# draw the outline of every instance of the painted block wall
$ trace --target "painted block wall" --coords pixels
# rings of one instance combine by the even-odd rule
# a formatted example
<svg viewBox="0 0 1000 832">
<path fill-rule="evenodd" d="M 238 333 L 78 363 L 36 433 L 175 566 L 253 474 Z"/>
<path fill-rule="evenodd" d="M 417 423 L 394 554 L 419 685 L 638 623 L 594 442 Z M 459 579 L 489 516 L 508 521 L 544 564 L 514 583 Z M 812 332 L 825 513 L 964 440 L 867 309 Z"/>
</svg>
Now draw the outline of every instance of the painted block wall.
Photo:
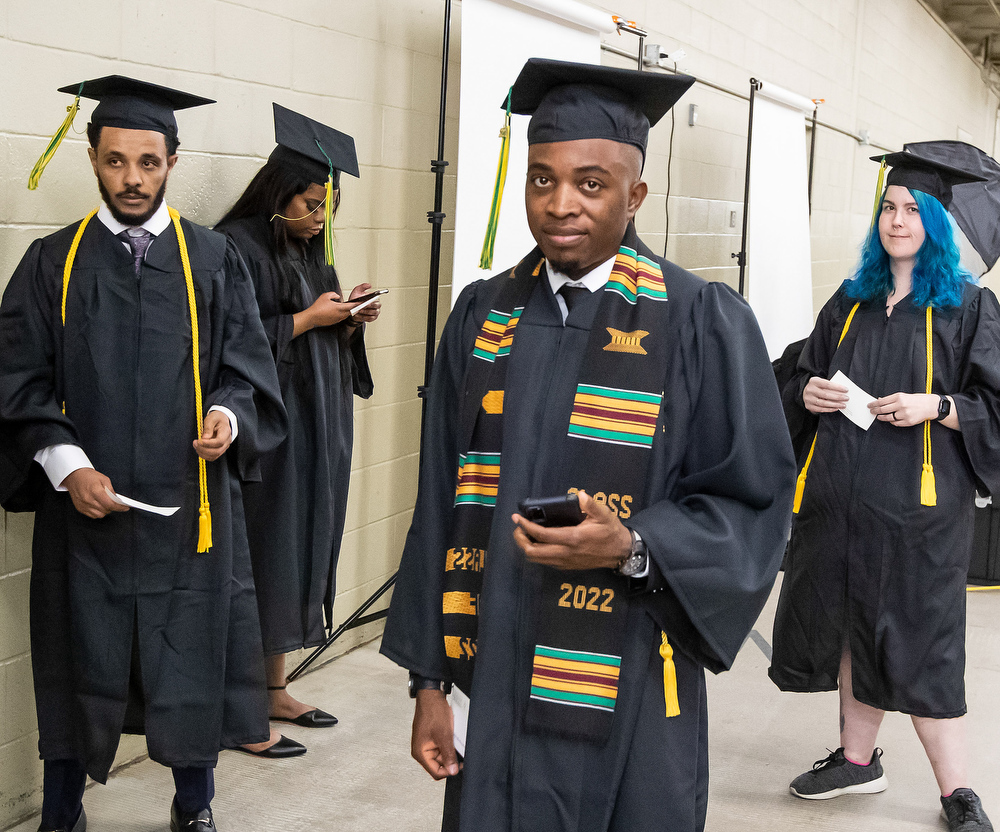
<svg viewBox="0 0 1000 832">
<path fill-rule="evenodd" d="M 45 173 L 39 191 L 26 191 L 26 175 L 64 115 L 69 98 L 54 91 L 61 85 L 110 73 L 128 74 L 218 99 L 218 105 L 180 114 L 181 158 L 169 182 L 168 201 L 191 219 L 211 226 L 234 200 L 273 147 L 270 103 L 274 100 L 351 133 L 357 140 L 362 179 L 343 178 L 343 204 L 337 220 L 338 262 L 346 285 L 364 280 L 391 289 L 381 318 L 366 336 L 377 388 L 372 400 L 356 402 L 356 436 L 348 519 L 339 571 L 335 616 L 339 622 L 395 570 L 415 497 L 420 408 L 415 389 L 422 382 L 430 239 L 425 212 L 432 209 L 434 180 L 428 166 L 436 154 L 443 0 L 51 0 L 4 0 L 0 10 L 0 291 L 31 240 L 73 222 L 95 205 L 98 198 L 82 134 L 71 134 Z M 637 20 L 668 53 L 686 52 L 677 67 L 717 86 L 746 94 L 753 76 L 811 98 L 823 98 L 819 119 L 855 135 L 868 130 L 872 143 L 897 150 L 904 141 L 962 137 L 991 152 L 998 102 L 981 81 L 979 68 L 916 0 L 623 0 L 592 4 Z M 651 192 L 638 218 L 639 232 L 654 250 L 663 251 L 666 206 L 670 211 L 668 257 L 706 278 L 736 284 L 746 147 L 747 101 L 698 83 L 677 108 L 668 199 L 666 195 L 670 117 L 653 130 L 646 169 Z M 40 785 L 27 627 L 31 516 L 0 513 L 0 830 L 39 808 Z M 866 159 L 876 150 L 822 126 L 817 134 L 812 221 L 813 281 L 816 310 L 849 272 L 870 212 L 876 165 Z M 462 2 L 454 2 L 446 153 L 445 212 L 438 327 L 443 323 L 450 286 Z M 143 754 L 142 740 L 127 738 L 121 746 L 120 761 Z M 610 35 L 603 42 L 617 49 L 636 50 L 635 37 Z M 627 66 L 628 59 L 606 51 L 604 63 Z M 698 105 L 698 122 L 688 127 L 688 104 Z M 86 105 L 75 126 L 81 132 L 92 105 Z"/>
</svg>

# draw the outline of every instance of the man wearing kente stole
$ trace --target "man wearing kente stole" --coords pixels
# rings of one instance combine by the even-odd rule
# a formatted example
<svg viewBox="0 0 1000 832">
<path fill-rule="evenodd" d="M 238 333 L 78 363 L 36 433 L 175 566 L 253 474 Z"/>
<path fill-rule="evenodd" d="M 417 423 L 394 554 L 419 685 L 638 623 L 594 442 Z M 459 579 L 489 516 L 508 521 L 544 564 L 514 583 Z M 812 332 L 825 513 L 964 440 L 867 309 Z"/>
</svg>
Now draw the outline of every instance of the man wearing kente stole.
<svg viewBox="0 0 1000 832">
<path fill-rule="evenodd" d="M 273 361 L 246 268 L 226 237 L 184 220 L 162 201 L 178 144 L 174 111 L 212 101 L 130 78 L 111 76 L 64 88 L 78 98 L 29 180 L 31 188 L 71 123 L 81 96 L 99 100 L 88 126 L 89 154 L 104 203 L 85 218 L 32 244 L 7 286 L 0 309 L 0 431 L 12 441 L 30 473 L 15 506 L 35 510 L 31 583 L 31 643 L 40 755 L 45 764 L 41 832 L 83 832 L 87 826 L 82 801 L 87 775 L 104 783 L 123 732 L 145 733 L 150 757 L 171 768 L 177 792 L 170 811 L 171 830 L 212 831 L 213 772 L 220 748 L 267 740 L 269 735 L 260 634 L 240 493 L 240 481 L 257 476 L 257 456 L 283 439 L 286 420 Z"/>
<path fill-rule="evenodd" d="M 468 287 L 457 301 L 441 339 L 431 383 L 418 497 L 381 650 L 409 671 L 416 704 L 411 753 L 436 780 L 446 776 L 445 829 L 476 830 L 700 830 L 705 824 L 708 773 L 704 669 L 728 669 L 767 597 L 777 571 L 789 522 L 795 470 L 774 378 L 754 316 L 740 296 L 721 283 L 707 283 L 653 254 L 638 238 L 632 221 L 648 190 L 641 178 L 649 129 L 691 85 L 692 78 L 531 59 L 511 90 L 510 111 L 531 115 L 525 205 L 537 247 L 514 268 Z M 519 516 L 519 500 L 577 493 L 586 519 L 573 527 L 545 528 Z M 453 685 L 469 696 L 464 756 L 455 754 L 463 732 L 459 707 L 453 721 L 444 692 Z"/>
</svg>

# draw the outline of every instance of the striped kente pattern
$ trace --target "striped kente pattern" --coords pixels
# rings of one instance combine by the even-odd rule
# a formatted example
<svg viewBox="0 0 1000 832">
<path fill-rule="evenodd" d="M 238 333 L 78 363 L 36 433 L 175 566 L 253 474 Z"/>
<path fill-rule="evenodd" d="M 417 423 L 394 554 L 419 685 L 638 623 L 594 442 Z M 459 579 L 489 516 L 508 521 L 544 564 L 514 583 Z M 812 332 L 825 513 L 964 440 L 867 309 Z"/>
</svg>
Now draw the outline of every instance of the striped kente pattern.
<svg viewBox="0 0 1000 832">
<path fill-rule="evenodd" d="M 656 301 L 667 301 L 668 299 L 661 269 L 656 263 L 637 254 L 636 250 L 621 245 L 612 273 L 605 287 L 606 291 L 616 292 L 633 306 L 640 297 Z"/>
<path fill-rule="evenodd" d="M 537 644 L 535 648 L 530 698 L 578 707 L 591 708 L 604 711 L 613 711 L 616 703 L 621 657 L 589 652 L 556 649 Z"/>
<path fill-rule="evenodd" d="M 509 355 L 514 332 L 524 307 L 517 307 L 509 314 L 495 310 L 491 310 L 477 339 L 474 346 L 473 355 L 477 358 L 493 363 L 495 358 Z"/>
<path fill-rule="evenodd" d="M 652 446 L 662 395 L 583 384 L 578 384 L 568 431 L 568 436 L 615 444 L 647 448 Z"/>
<path fill-rule="evenodd" d="M 460 461 L 455 501 L 455 505 L 474 504 L 495 507 L 500 471 L 500 453 L 470 453 L 460 455 Z"/>
</svg>

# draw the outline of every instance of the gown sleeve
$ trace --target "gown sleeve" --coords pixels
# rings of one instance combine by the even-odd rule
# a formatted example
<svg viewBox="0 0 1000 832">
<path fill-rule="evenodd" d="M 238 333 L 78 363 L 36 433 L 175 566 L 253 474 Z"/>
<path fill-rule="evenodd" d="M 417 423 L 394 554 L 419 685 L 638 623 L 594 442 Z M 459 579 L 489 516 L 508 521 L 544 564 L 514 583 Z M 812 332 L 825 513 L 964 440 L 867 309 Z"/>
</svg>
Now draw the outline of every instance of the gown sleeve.
<svg viewBox="0 0 1000 832">
<path fill-rule="evenodd" d="M 0 308 L 0 387 L 0 419 L 9 423 L 8 430 L 13 432 L 22 455 L 31 458 L 39 449 L 56 444 L 80 444 L 75 427 L 63 412 L 55 385 L 56 331 L 59 326 L 57 300 L 55 296 L 56 266 L 46 258 L 44 242 L 38 239 L 26 252 L 5 290 Z"/>
<path fill-rule="evenodd" d="M 729 667 L 768 597 L 781 561 L 790 524 L 795 475 L 795 465 L 773 373 L 757 323 L 747 303 L 726 286 L 714 282 L 703 287 L 681 336 L 682 362 L 669 381 L 692 402 L 685 437 L 670 444 L 681 446 L 665 452 L 681 454 L 679 475 L 667 496 L 635 514 L 629 523 L 646 541 L 656 575 L 651 583 L 656 590 L 638 596 L 653 619 L 689 655 L 716 673 Z"/>
<path fill-rule="evenodd" d="M 206 393 L 205 408 L 221 404 L 235 412 L 239 425 L 239 435 L 235 445 L 237 469 L 242 480 L 259 481 L 258 455 L 276 447 L 284 439 L 287 429 L 287 419 L 280 392 L 275 366 L 262 325 L 252 282 L 245 266 L 232 241 L 227 239 L 223 281 L 229 293 L 226 323 L 223 338 L 222 361 L 216 388 Z"/>
<path fill-rule="evenodd" d="M 428 678 L 447 679 L 441 598 L 444 573 L 444 555 L 450 535 L 458 460 L 458 403 L 471 346 L 479 330 L 474 320 L 475 295 L 481 283 L 474 283 L 462 291 L 445 325 L 434 362 L 428 394 L 417 498 L 412 522 L 405 543 L 380 652 L 401 666 Z"/>
<path fill-rule="evenodd" d="M 980 288 L 977 300 L 971 304 L 963 322 L 963 337 L 969 341 L 966 360 L 963 367 L 960 390 L 951 393 L 958 414 L 963 442 L 977 480 L 977 488 L 984 494 L 1000 495 L 1000 306 L 995 295 L 988 288 Z"/>
</svg>

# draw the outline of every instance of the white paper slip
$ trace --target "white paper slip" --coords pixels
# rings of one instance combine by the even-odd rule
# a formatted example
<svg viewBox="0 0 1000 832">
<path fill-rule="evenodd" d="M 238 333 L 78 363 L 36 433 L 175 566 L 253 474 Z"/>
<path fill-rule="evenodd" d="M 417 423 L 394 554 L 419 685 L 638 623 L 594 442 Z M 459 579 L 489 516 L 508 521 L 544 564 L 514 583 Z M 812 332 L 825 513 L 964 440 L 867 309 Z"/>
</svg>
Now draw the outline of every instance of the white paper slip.
<svg viewBox="0 0 1000 832">
<path fill-rule="evenodd" d="M 846 406 L 841 412 L 853 422 L 866 431 L 875 420 L 875 415 L 867 408 L 870 402 L 875 401 L 875 397 L 869 394 L 849 379 L 842 371 L 838 370 L 830 380 L 833 383 L 846 387 L 848 391 L 849 400 Z"/>
<path fill-rule="evenodd" d="M 456 751 L 464 757 L 465 752 L 470 701 L 469 697 L 454 685 L 448 699 L 453 712 L 454 719 L 453 740 Z"/>
<path fill-rule="evenodd" d="M 166 507 L 156 506 L 138 501 L 113 492 L 109 489 L 105 488 L 106 493 L 116 502 L 139 510 L 145 511 L 163 516 L 170 516 L 179 510 L 179 506 L 173 507 Z"/>
</svg>

